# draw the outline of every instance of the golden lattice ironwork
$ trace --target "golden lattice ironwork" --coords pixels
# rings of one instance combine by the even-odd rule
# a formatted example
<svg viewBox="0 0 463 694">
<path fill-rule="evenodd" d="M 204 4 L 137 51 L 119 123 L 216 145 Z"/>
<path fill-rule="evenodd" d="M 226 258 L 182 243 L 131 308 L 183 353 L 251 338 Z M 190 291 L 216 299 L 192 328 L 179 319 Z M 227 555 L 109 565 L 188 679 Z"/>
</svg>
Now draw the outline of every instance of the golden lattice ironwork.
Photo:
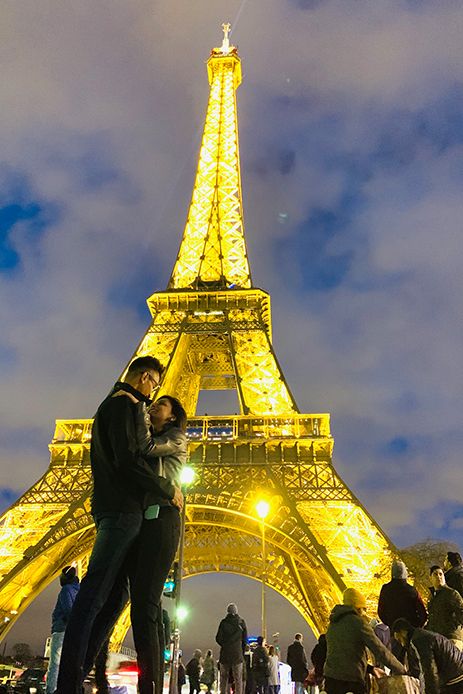
<svg viewBox="0 0 463 694">
<path fill-rule="evenodd" d="M 185 403 L 188 413 L 189 458 L 197 473 L 187 499 L 185 577 L 222 570 L 260 580 L 264 569 L 267 584 L 289 599 L 316 633 L 326 628 L 329 612 L 346 585 L 354 585 L 365 593 L 372 608 L 396 549 L 339 477 L 332 465 L 333 442 L 328 414 L 300 414 L 272 347 L 270 296 L 264 291 L 252 286 L 244 238 L 235 91 L 241 80 L 241 64 L 235 48 L 229 44 L 229 26 L 224 24 L 224 43 L 213 51 L 207 65 L 211 89 L 193 194 L 183 238 L 167 290 L 153 294 L 147 301 L 153 320 L 132 357 L 155 353 L 166 366 L 161 392 L 175 394 Z M 35 596 L 71 561 L 86 562 L 95 532 L 90 514 L 91 478 L 89 460 L 91 420 L 58 420 L 50 448 L 51 458 L 47 472 L 0 518 L 0 632 L 2 636 Z M 237 390 L 240 415 L 195 417 L 200 390 Z M 271 511 L 265 521 L 267 550 L 263 567 L 260 521 L 256 518 L 255 503 L 261 495 L 269 500 Z M 129 624 L 128 611 L 119 622 L 113 641 L 115 646 L 121 644 Z"/>
</svg>

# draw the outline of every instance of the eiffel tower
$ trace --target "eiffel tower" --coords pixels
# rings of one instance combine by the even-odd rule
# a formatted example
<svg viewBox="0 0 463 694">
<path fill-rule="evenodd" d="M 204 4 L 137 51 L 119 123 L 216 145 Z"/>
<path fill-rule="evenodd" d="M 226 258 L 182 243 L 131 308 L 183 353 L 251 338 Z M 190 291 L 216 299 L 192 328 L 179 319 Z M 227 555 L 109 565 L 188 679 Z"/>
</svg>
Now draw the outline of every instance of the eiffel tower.
<svg viewBox="0 0 463 694">
<path fill-rule="evenodd" d="M 236 91 L 243 77 L 237 49 L 229 43 L 229 25 L 224 25 L 223 45 L 212 50 L 207 65 L 210 93 L 194 188 L 183 237 L 166 292 L 156 292 L 147 301 L 153 320 L 132 357 L 154 354 L 167 366 L 161 391 L 178 396 L 188 411 L 189 458 L 197 477 L 187 496 L 184 577 L 211 572 L 229 572 L 260 580 L 283 595 L 303 616 L 316 634 L 325 629 L 329 614 L 346 586 L 355 586 L 364 592 L 373 608 L 396 549 L 338 475 L 332 464 L 333 441 L 328 414 L 301 414 L 280 367 L 272 345 L 270 295 L 253 285 L 245 244 L 240 176 Z M 50 447 L 50 465 L 43 476 L 0 518 L 0 635 L 4 636 L 17 618 L 65 565 L 77 560 L 83 569 L 95 536 L 90 510 L 91 476 L 88 462 L 92 420 L 58 420 Z M 230 416 L 195 416 L 200 390 L 236 390 L 241 414 Z M 255 504 L 263 495 L 271 505 L 265 522 L 267 552 L 263 553 L 260 520 L 256 517 Z M 120 646 L 129 624 L 127 612 L 119 622 L 113 643 Z"/>
</svg>

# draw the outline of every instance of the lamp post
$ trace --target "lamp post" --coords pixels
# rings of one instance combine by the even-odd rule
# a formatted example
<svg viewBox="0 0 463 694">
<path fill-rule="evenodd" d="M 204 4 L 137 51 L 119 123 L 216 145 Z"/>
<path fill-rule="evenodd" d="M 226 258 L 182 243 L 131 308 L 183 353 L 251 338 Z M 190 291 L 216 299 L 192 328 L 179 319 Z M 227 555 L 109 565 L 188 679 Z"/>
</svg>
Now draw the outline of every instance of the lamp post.
<svg viewBox="0 0 463 694">
<path fill-rule="evenodd" d="M 270 510 L 270 505 L 266 500 L 261 500 L 256 505 L 256 511 L 258 516 L 261 521 L 262 554 L 262 569 L 261 592 L 261 609 L 262 631 L 262 636 L 265 643 L 266 639 L 266 595 L 265 591 L 266 585 L 266 556 L 265 533 L 265 520 Z"/>
<path fill-rule="evenodd" d="M 181 523 L 178 562 L 178 572 L 175 599 L 175 618 L 174 625 L 171 669 L 169 685 L 169 694 L 177 694 L 178 670 L 178 662 L 180 646 L 180 632 L 179 625 L 186 615 L 186 611 L 181 605 L 181 592 L 183 571 L 184 555 L 185 528 L 186 514 L 186 499 L 184 499 L 184 503 L 181 515 Z M 182 469 L 180 480 L 182 491 L 185 494 L 187 486 L 193 482 L 195 474 L 193 468 L 186 466 Z"/>
</svg>

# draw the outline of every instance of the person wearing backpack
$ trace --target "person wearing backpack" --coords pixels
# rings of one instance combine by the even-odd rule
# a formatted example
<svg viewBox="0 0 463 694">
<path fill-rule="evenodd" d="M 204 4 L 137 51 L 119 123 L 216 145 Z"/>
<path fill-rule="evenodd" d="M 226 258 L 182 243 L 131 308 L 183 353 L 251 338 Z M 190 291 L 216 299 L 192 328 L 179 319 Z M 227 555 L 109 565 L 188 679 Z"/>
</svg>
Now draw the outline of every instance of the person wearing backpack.
<svg viewBox="0 0 463 694">
<path fill-rule="evenodd" d="M 194 694 L 195 690 L 199 694 L 200 692 L 201 658 L 202 654 L 201 650 L 197 649 L 193 652 L 193 656 L 186 666 L 185 670 L 187 675 L 189 679 L 189 694 Z"/>
<path fill-rule="evenodd" d="M 269 665 L 270 661 L 267 649 L 263 644 L 264 640 L 262 636 L 257 637 L 257 646 L 254 651 L 252 657 L 252 667 L 254 682 L 254 691 L 258 694 L 268 694 L 269 673 Z"/>
<path fill-rule="evenodd" d="M 220 694 L 226 694 L 230 669 L 235 685 L 235 694 L 242 694 L 243 688 L 243 675 L 244 653 L 245 647 L 247 643 L 247 629 L 245 621 L 239 616 L 236 604 L 230 603 L 227 608 L 227 614 L 225 618 L 221 620 L 216 636 L 216 641 L 221 647 L 219 659 L 220 669 Z"/>
</svg>

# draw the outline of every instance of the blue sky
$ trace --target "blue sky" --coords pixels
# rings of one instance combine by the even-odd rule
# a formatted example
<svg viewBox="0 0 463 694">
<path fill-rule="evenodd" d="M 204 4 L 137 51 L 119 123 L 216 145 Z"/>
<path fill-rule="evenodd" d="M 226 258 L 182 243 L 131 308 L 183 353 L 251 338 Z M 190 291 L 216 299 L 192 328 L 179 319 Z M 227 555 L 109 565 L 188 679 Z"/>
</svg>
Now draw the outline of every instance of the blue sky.
<svg viewBox="0 0 463 694">
<path fill-rule="evenodd" d="M 188 6 L 178 0 L 80 1 L 68 6 L 53 0 L 2 5 L 2 117 L 0 127 L 0 379 L 0 488 L 4 508 L 46 469 L 55 417 L 90 417 L 150 323 L 144 301 L 152 291 L 166 287 L 185 222 L 208 93 L 205 61 L 212 46 L 219 44 L 221 21 L 238 19 L 233 37 L 243 60 L 244 81 L 238 93 L 246 234 L 255 284 L 272 292 L 275 348 L 302 412 L 331 412 L 337 471 L 400 547 L 428 536 L 460 540 L 463 517 L 462 433 L 462 298 L 463 60 L 462 56 L 463 6 L 454 0 L 316 0 L 196 0 Z"/>
</svg>

